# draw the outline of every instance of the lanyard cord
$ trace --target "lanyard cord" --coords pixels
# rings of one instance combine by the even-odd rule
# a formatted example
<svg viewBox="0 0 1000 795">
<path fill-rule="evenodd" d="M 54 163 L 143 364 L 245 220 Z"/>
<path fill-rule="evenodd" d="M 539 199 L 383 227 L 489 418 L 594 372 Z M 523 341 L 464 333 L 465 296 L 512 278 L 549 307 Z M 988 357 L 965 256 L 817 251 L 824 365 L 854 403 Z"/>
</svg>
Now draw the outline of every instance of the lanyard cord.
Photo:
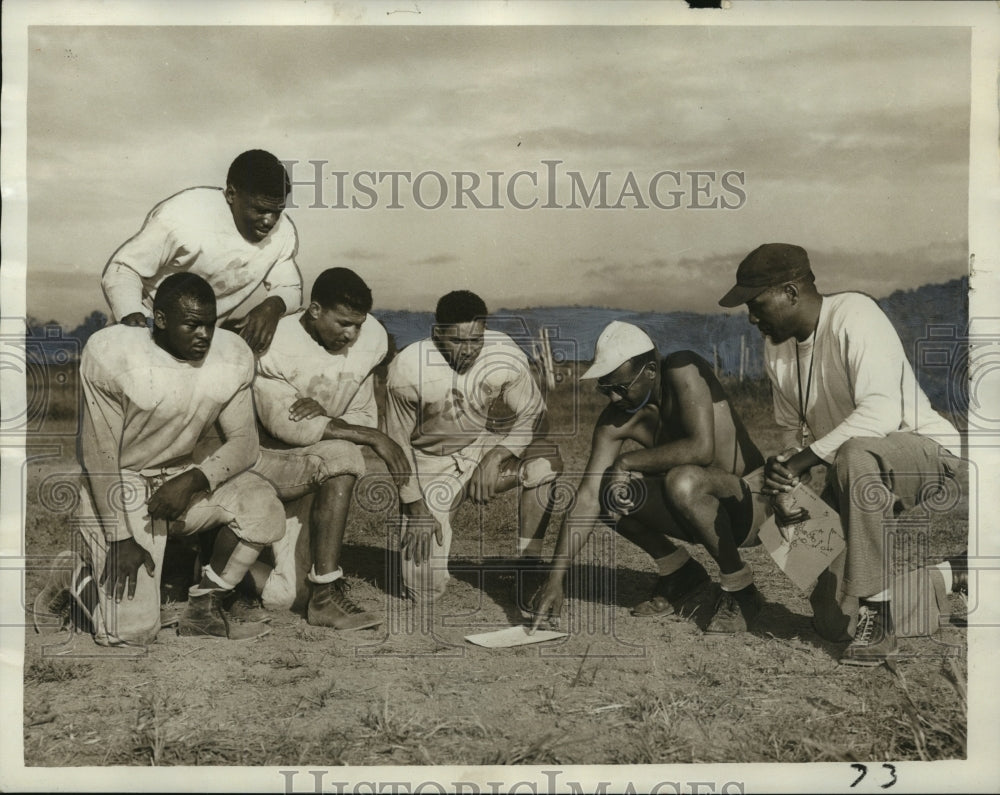
<svg viewBox="0 0 1000 795">
<path fill-rule="evenodd" d="M 798 392 L 798 403 L 800 423 L 800 441 L 803 447 L 805 447 L 806 438 L 808 427 L 808 422 L 806 418 L 806 410 L 808 406 L 813 376 L 813 366 L 817 341 L 814 335 L 810 356 L 810 359 L 806 386 L 804 396 L 801 377 L 801 359 L 796 345 L 796 357 Z"/>
</svg>

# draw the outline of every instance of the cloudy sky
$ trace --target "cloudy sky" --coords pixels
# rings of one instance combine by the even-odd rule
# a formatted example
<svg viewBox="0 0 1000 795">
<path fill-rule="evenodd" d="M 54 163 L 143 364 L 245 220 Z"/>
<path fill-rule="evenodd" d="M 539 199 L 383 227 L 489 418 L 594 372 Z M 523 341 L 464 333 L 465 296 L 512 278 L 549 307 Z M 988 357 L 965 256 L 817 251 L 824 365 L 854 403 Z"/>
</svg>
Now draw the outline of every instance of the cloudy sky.
<svg viewBox="0 0 1000 795">
<path fill-rule="evenodd" d="M 72 324 L 104 304 L 98 277 L 111 252 L 138 229 L 153 204 L 190 185 L 221 185 L 230 160 L 243 149 L 261 147 L 297 164 L 294 179 L 310 180 L 313 160 L 325 161 L 320 199 L 311 183 L 295 187 L 291 215 L 300 233 L 299 262 L 308 285 L 325 266 L 352 266 L 370 282 L 379 307 L 428 310 L 443 291 L 466 287 L 482 294 L 491 308 L 578 304 L 649 310 L 715 311 L 741 257 L 763 241 L 795 241 L 810 250 L 821 290 L 860 289 L 876 295 L 955 277 L 967 271 L 967 238 L 970 33 L 964 28 L 825 27 L 32 27 L 28 35 L 28 312 Z M 588 191 L 604 171 L 609 209 L 570 207 L 574 185 L 572 171 Z M 481 183 L 474 194 L 487 207 L 456 209 L 456 170 Z M 418 194 L 403 177 L 394 210 L 389 179 L 361 175 L 363 171 L 425 173 Z M 659 207 L 650 198 L 649 182 L 663 171 L 672 172 L 657 183 Z M 692 170 L 716 174 L 697 178 L 703 192 L 692 189 Z M 340 194 L 331 171 L 346 172 Z M 632 174 L 636 189 L 618 201 Z M 560 161 L 551 180 L 545 161 Z"/>
</svg>

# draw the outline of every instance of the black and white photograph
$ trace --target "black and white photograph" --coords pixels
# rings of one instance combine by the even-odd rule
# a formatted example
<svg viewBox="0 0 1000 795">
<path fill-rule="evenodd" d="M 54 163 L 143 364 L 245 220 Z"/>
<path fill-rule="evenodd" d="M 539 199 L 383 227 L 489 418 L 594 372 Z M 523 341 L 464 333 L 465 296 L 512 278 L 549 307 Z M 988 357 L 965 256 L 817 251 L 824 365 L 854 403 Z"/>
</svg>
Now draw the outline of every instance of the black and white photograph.
<svg viewBox="0 0 1000 795">
<path fill-rule="evenodd" d="M 993 530 L 1000 465 L 998 76 L 1000 15 L 995 4 L 958 2 L 257 2 L 13 2 L 4 4 L 0 378 L 1 787 L 4 791 L 521 792 L 989 792 L 997 788 L 1000 542 Z"/>
</svg>

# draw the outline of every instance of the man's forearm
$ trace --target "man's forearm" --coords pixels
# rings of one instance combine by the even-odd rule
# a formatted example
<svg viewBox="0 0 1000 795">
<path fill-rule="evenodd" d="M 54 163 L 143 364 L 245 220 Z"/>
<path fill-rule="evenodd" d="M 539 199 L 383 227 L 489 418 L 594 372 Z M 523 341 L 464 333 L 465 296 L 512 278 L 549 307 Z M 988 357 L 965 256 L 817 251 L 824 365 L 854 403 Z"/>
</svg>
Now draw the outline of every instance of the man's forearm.
<svg viewBox="0 0 1000 795">
<path fill-rule="evenodd" d="M 338 418 L 329 419 L 323 432 L 323 440 L 343 440 L 359 445 L 372 446 L 382 438 L 389 439 L 377 429 L 364 426 L 356 425 L 346 422 Z"/>
<path fill-rule="evenodd" d="M 590 538 L 599 521 L 594 519 L 575 520 L 572 516 L 568 516 L 562 524 L 553 558 L 553 572 L 559 576 L 564 576 Z"/>
<path fill-rule="evenodd" d="M 124 504 L 131 492 L 119 473 L 89 470 L 85 468 L 84 477 L 84 486 L 89 489 L 93 510 L 105 539 L 109 544 L 132 537 L 132 532 L 128 525 Z M 115 507 L 116 502 L 120 504 L 120 508 Z"/>
<path fill-rule="evenodd" d="M 601 522 L 602 514 L 597 487 L 581 487 L 578 491 L 576 504 L 564 520 L 560 528 L 553 560 L 553 568 L 557 573 L 564 574 L 586 544 L 595 529 Z"/>
<path fill-rule="evenodd" d="M 294 245 L 289 249 L 287 258 L 281 260 L 272 268 L 264 282 L 264 287 L 268 295 L 283 298 L 284 307 L 283 314 L 299 310 L 302 303 L 302 278 L 300 270 L 294 260 Z"/>
<path fill-rule="evenodd" d="M 149 310 L 143 305 L 142 298 L 143 283 L 139 274 L 129 266 L 112 260 L 108 264 L 102 277 L 102 287 L 114 320 L 119 323 L 123 318 L 136 313 L 147 314 Z"/>
<path fill-rule="evenodd" d="M 824 462 L 820 457 L 815 454 L 811 447 L 807 447 L 792 456 L 786 463 L 786 467 L 799 477 L 813 467 Z"/>
<path fill-rule="evenodd" d="M 118 541 L 132 536 L 124 515 L 125 500 L 132 494 L 123 479 L 118 456 L 107 452 L 118 447 L 116 435 L 103 424 L 94 422 L 94 416 L 103 416 L 88 405 L 84 413 L 84 420 L 79 445 L 80 462 L 83 470 L 83 486 L 89 490 L 93 509 L 104 536 L 109 542 Z"/>
<path fill-rule="evenodd" d="M 260 452 L 258 432 L 254 413 L 252 392 L 248 384 L 239 390 L 220 412 L 218 422 L 224 443 L 207 458 L 199 463 L 200 470 L 207 480 L 211 490 L 218 488 L 221 484 L 252 467 L 256 462 Z"/>
<path fill-rule="evenodd" d="M 688 465 L 707 466 L 712 463 L 714 452 L 713 445 L 690 439 L 683 439 L 656 447 L 629 451 L 618 456 L 615 463 L 618 469 L 646 474 L 655 474 L 664 473 L 677 466 Z"/>
</svg>

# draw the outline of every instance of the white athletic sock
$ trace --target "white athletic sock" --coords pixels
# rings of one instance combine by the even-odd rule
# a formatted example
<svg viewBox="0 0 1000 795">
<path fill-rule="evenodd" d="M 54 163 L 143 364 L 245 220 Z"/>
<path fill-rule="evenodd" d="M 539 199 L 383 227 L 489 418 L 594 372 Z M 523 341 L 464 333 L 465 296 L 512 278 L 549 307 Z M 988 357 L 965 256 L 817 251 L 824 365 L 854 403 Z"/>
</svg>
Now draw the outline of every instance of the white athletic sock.
<svg viewBox="0 0 1000 795">
<path fill-rule="evenodd" d="M 95 589 L 97 588 L 92 576 L 92 569 L 88 564 L 78 563 L 72 577 L 70 591 L 77 605 L 91 622 L 96 622 L 92 609 L 96 611 L 100 605 L 95 602 L 92 606 L 84 593 L 88 585 Z"/>
<path fill-rule="evenodd" d="M 71 585 L 71 592 L 74 597 L 80 599 L 84 590 L 89 583 L 93 582 L 93 578 L 89 572 L 89 567 L 85 574 L 82 567 L 78 567 L 74 573 Z"/>
<path fill-rule="evenodd" d="M 339 567 L 332 572 L 320 575 L 316 573 L 315 565 L 313 565 L 307 577 L 310 582 L 321 584 L 331 583 L 343 577 L 342 567 Z"/>
<path fill-rule="evenodd" d="M 660 576 L 668 576 L 674 573 L 682 567 L 690 558 L 689 553 L 684 548 L 679 548 L 668 555 L 654 560 Z"/>
<path fill-rule="evenodd" d="M 733 573 L 724 573 L 720 572 L 720 585 L 723 591 L 730 592 L 735 592 L 743 589 L 753 584 L 753 571 L 749 563 L 745 563 L 743 568 Z"/>
<path fill-rule="evenodd" d="M 886 589 L 873 595 L 863 598 L 862 601 L 873 602 L 886 602 L 890 601 L 890 589 Z"/>
<path fill-rule="evenodd" d="M 233 586 L 226 583 L 219 574 L 212 569 L 210 565 L 206 565 L 202 567 L 202 580 L 207 579 L 218 587 L 216 588 L 203 588 L 200 583 L 189 588 L 189 596 L 197 596 L 206 594 L 214 590 L 232 590 Z"/>
<path fill-rule="evenodd" d="M 951 564 L 947 561 L 943 561 L 935 566 L 936 569 L 941 572 L 944 579 L 946 593 L 950 593 L 953 586 L 953 570 Z"/>
<path fill-rule="evenodd" d="M 543 539 L 539 538 L 527 538 L 519 537 L 517 543 L 519 555 L 523 557 L 541 557 L 543 548 Z"/>
</svg>

